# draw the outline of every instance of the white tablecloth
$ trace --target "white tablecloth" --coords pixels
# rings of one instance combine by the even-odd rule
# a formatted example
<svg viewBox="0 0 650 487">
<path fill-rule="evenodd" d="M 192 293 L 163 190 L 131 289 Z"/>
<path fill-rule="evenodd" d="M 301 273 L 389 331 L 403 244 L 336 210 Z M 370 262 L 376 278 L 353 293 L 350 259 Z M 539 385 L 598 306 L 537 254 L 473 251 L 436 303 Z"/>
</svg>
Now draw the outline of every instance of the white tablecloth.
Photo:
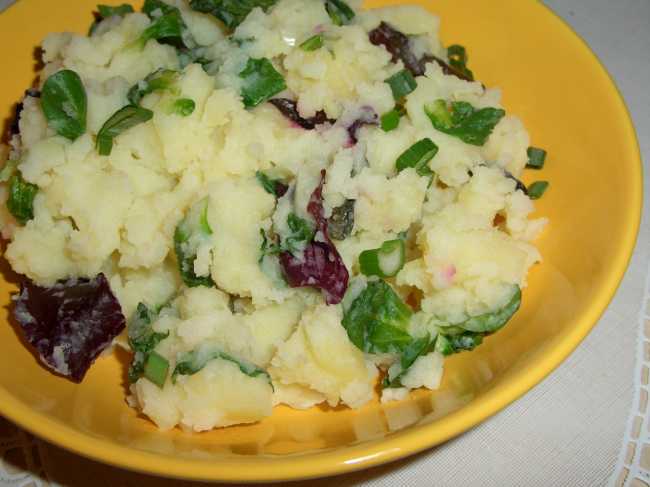
<svg viewBox="0 0 650 487">
<path fill-rule="evenodd" d="M 650 485 L 650 451 L 648 403 L 648 377 L 650 369 L 650 297 L 647 284 L 650 249 L 649 192 L 645 196 L 643 221 L 636 250 L 621 287 L 602 319 L 577 350 L 553 374 L 522 398 L 486 422 L 450 442 L 406 460 L 362 472 L 335 478 L 291 484 L 297 486 L 457 486 L 566 486 L 621 485 L 641 487 Z M 583 36 L 604 63 L 623 93 L 636 125 L 646 173 L 650 170 L 650 45 L 650 0 L 544 0 Z M 178 485 L 197 486 L 201 484 L 164 480 L 123 471 L 81 458 L 35 439 L 0 419 L 0 487 L 11 486 L 34 487 L 51 485 L 86 486 L 90 477 L 99 485 L 121 486 Z M 0 10 L 12 1 L 0 0 Z"/>
</svg>

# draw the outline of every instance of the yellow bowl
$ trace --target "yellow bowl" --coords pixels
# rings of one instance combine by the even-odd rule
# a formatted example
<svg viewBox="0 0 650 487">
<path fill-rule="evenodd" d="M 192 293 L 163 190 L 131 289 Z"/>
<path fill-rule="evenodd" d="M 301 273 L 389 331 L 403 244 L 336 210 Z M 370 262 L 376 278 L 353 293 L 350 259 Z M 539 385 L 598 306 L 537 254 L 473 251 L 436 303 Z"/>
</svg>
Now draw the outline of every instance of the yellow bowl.
<svg viewBox="0 0 650 487">
<path fill-rule="evenodd" d="M 416 392 L 406 401 L 385 406 L 375 403 L 358 410 L 319 408 L 301 412 L 278 406 L 273 416 L 257 424 L 191 435 L 176 431 L 162 433 L 125 404 L 123 374 L 126 357 L 118 355 L 98 360 L 82 385 L 75 385 L 45 371 L 21 342 L 7 318 L 9 297 L 15 286 L 2 281 L 0 295 L 4 307 L 0 329 L 0 413 L 43 438 L 81 454 L 122 467 L 180 478 L 238 481 L 298 479 L 347 472 L 394 460 L 440 443 L 472 427 L 526 392 L 562 362 L 587 334 L 610 301 L 623 274 L 634 245 L 640 217 L 642 179 L 640 158 L 633 128 L 622 99 L 602 66 L 579 37 L 540 3 L 530 0 L 421 0 L 417 2 L 441 16 L 444 43 L 463 43 L 471 56 L 469 65 L 486 85 L 503 87 L 505 109 L 520 116 L 530 131 L 533 144 L 548 149 L 547 165 L 542 172 L 527 171 L 526 179 L 541 178 L 551 181 L 551 187 L 539 202 L 537 214 L 549 216 L 552 222 L 538 242 L 545 261 L 531 272 L 523 306 L 512 322 L 473 352 L 455 356 L 448 360 L 441 390 L 434 392 Z M 0 45 L 5 46 L 0 85 L 0 113 L 5 114 L 33 80 L 34 50 L 46 33 L 68 30 L 86 32 L 96 0 L 67 0 L 53 3 L 36 0 L 22 0 L 0 16 Z M 407 2 L 376 0 L 371 5 Z"/>
</svg>

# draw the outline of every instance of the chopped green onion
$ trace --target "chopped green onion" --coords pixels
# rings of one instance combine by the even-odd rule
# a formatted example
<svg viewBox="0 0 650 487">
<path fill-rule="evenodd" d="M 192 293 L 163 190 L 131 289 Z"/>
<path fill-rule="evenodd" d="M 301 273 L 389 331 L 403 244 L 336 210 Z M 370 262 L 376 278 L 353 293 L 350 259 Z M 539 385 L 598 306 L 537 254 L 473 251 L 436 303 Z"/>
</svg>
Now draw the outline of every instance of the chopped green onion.
<svg viewBox="0 0 650 487">
<path fill-rule="evenodd" d="M 181 116 L 186 117 L 190 115 L 194 112 L 195 108 L 195 103 L 192 99 L 186 98 L 182 98 L 175 101 L 172 107 L 172 112 Z"/>
<path fill-rule="evenodd" d="M 355 13 L 344 1 L 340 0 L 326 0 L 325 5 L 326 10 L 332 21 L 334 25 L 340 26 L 348 23 L 355 17 Z"/>
<path fill-rule="evenodd" d="M 303 42 L 298 46 L 304 51 L 313 51 L 318 49 L 322 47 L 324 42 L 323 34 L 316 34 Z"/>
<path fill-rule="evenodd" d="M 537 199 L 541 198 L 544 193 L 547 189 L 549 185 L 549 181 L 535 181 L 527 188 L 530 199 Z"/>
<path fill-rule="evenodd" d="M 424 138 L 415 143 L 400 155 L 396 161 L 396 168 L 399 173 L 406 168 L 410 167 L 415 168 L 416 172 L 421 176 L 426 176 L 432 173 L 427 163 L 438 153 L 438 146 L 428 138 Z"/>
<path fill-rule="evenodd" d="M 402 111 L 398 108 L 394 108 L 394 109 L 387 112 L 381 116 L 381 128 L 386 132 L 392 131 L 398 127 L 400 119 L 402 115 Z"/>
<path fill-rule="evenodd" d="M 405 258 L 405 245 L 403 239 L 396 239 L 384 242 L 380 248 L 362 251 L 359 257 L 359 263 L 361 272 L 365 275 L 370 276 L 378 276 L 383 278 L 395 276 L 404 266 Z"/>
<path fill-rule="evenodd" d="M 249 58 L 246 65 L 245 69 L 238 74 L 244 80 L 241 91 L 241 95 L 246 108 L 250 108 L 254 107 L 270 98 L 274 95 L 286 89 L 286 84 L 282 75 L 275 69 L 273 65 L 268 59 L 264 58 L 257 59 Z"/>
<path fill-rule="evenodd" d="M 131 105 L 128 105 L 119 110 L 108 119 L 101 128 L 97 135 L 96 144 L 99 154 L 105 156 L 110 155 L 113 145 L 113 139 L 125 131 L 137 125 L 149 121 L 153 116 L 153 112 L 147 109 Z"/>
<path fill-rule="evenodd" d="M 149 355 L 145 363 L 144 370 L 144 376 L 159 387 L 162 388 L 166 380 L 169 368 L 169 364 L 168 360 L 153 350 Z"/>
<path fill-rule="evenodd" d="M 414 91 L 417 86 L 417 82 L 413 76 L 408 70 L 404 69 L 386 79 L 385 82 L 389 84 L 395 100 L 399 100 L 410 93 Z"/>
<path fill-rule="evenodd" d="M 467 68 L 467 61 L 468 59 L 465 48 L 463 46 L 455 44 L 448 47 L 447 52 L 448 57 L 450 66 L 457 69 L 459 71 L 469 79 L 474 80 L 473 72 Z"/>
<path fill-rule="evenodd" d="M 504 110 L 491 107 L 477 109 L 467 102 L 453 101 L 449 104 L 444 99 L 439 99 L 424 105 L 424 110 L 434 128 L 449 135 L 454 136 L 468 144 L 479 146 L 484 145 L 494 128 L 505 114 Z"/>
<path fill-rule="evenodd" d="M 542 169 L 544 165 L 545 159 L 547 154 L 544 149 L 538 148 L 532 146 L 527 148 L 527 154 L 529 159 L 526 165 L 527 168 Z"/>
</svg>

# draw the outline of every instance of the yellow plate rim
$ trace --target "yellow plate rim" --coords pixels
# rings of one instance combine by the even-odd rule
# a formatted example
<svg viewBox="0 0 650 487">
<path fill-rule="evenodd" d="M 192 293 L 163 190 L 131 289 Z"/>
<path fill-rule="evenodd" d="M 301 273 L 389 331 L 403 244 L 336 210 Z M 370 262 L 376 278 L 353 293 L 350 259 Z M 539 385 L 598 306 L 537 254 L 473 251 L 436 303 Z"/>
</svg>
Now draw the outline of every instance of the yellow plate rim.
<svg viewBox="0 0 650 487">
<path fill-rule="evenodd" d="M 166 456 L 164 462 L 159 455 L 119 445 L 103 439 L 85 435 L 65 424 L 51 419 L 25 405 L 4 388 L 0 386 L 0 413 L 21 427 L 46 440 L 83 456 L 116 466 L 150 474 L 193 480 L 239 482 L 260 482 L 307 479 L 356 471 L 398 460 L 444 442 L 479 424 L 525 394 L 559 366 L 590 332 L 613 298 L 626 270 L 634 249 L 641 219 L 643 186 L 641 156 L 634 126 L 623 98 L 612 77 L 582 37 L 548 7 L 539 2 L 560 28 L 570 32 L 574 41 L 588 54 L 588 58 L 595 70 L 605 77 L 612 88 L 611 92 L 628 141 L 628 150 L 620 159 L 637 162 L 631 169 L 635 177 L 628 193 L 630 204 L 625 234 L 621 235 L 615 260 L 611 262 L 610 271 L 597 293 L 592 306 L 583 313 L 572 330 L 526 374 L 515 375 L 507 384 L 493 388 L 481 396 L 481 401 L 475 401 L 445 417 L 444 421 L 410 428 L 385 438 L 342 448 L 298 455 L 274 456 L 232 457 L 223 462 L 209 462 Z"/>
</svg>

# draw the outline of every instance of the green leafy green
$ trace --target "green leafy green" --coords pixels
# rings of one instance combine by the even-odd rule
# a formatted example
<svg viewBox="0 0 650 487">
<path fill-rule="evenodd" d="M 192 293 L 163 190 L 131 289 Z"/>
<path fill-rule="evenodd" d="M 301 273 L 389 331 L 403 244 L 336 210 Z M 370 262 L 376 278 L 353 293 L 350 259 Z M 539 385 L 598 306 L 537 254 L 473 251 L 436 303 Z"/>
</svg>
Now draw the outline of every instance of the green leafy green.
<svg viewBox="0 0 650 487">
<path fill-rule="evenodd" d="M 277 197 L 281 196 L 278 190 L 283 188 L 286 193 L 286 187 L 282 181 L 278 179 L 273 179 L 261 171 L 256 171 L 256 178 L 265 191 L 273 196 Z"/>
<path fill-rule="evenodd" d="M 193 205 L 183 220 L 177 225 L 174 236 L 174 243 L 176 255 L 182 280 L 188 287 L 204 286 L 211 287 L 215 285 L 214 282 L 210 276 L 197 276 L 194 269 L 194 261 L 196 260 L 199 246 L 207 241 L 213 233 L 208 221 L 208 210 L 209 198 L 207 196 Z"/>
<path fill-rule="evenodd" d="M 284 237 L 281 244 L 282 250 L 290 252 L 294 255 L 298 255 L 303 249 L 305 245 L 313 240 L 315 234 L 315 230 L 312 224 L 306 220 L 299 217 L 293 213 L 289 213 L 287 220 L 287 224 L 291 232 L 289 235 Z"/>
<path fill-rule="evenodd" d="M 140 81 L 131 87 L 127 95 L 129 102 L 133 105 L 139 105 L 143 97 L 155 91 L 174 90 L 176 82 L 178 81 L 179 75 L 179 71 L 161 68 L 149 74 L 141 81 Z"/>
<path fill-rule="evenodd" d="M 494 128 L 505 114 L 505 110 L 489 107 L 480 109 L 476 109 L 470 104 L 466 102 L 452 102 L 448 105 L 445 100 L 440 99 L 425 105 L 424 110 L 435 128 L 444 133 L 454 136 L 471 145 L 483 146 Z"/>
<path fill-rule="evenodd" d="M 436 339 L 435 344 L 435 350 L 446 356 L 464 351 L 471 351 L 482 343 L 485 333 L 465 332 L 460 334 L 452 335 L 439 334 Z"/>
<path fill-rule="evenodd" d="M 223 22 L 229 29 L 235 29 L 247 16 L 254 8 L 259 7 L 266 11 L 275 4 L 277 0 L 190 0 L 190 7 L 196 11 L 213 15 Z"/>
<path fill-rule="evenodd" d="M 179 11 L 176 9 L 170 11 L 159 17 L 154 19 L 150 25 L 142 33 L 136 43 L 139 47 L 143 48 L 149 40 L 173 40 L 182 43 L 184 24 Z"/>
<path fill-rule="evenodd" d="M 135 12 L 132 6 L 128 4 L 122 4 L 117 6 L 99 5 L 97 7 L 97 12 L 95 15 L 95 21 L 91 25 L 89 31 L 89 35 L 93 34 L 101 21 L 110 17 L 115 16 L 123 17 L 127 14 Z"/>
<path fill-rule="evenodd" d="M 531 199 L 535 200 L 541 198 L 549 186 L 549 181 L 536 181 L 531 184 L 527 189 L 528 195 Z"/>
<path fill-rule="evenodd" d="M 86 91 L 78 74 L 70 70 L 61 70 L 47 78 L 43 86 L 41 98 L 41 105 L 49 126 L 58 134 L 71 140 L 75 140 L 86 131 L 87 101 Z"/>
<path fill-rule="evenodd" d="M 161 341 L 168 337 L 169 333 L 159 333 L 154 331 L 151 325 L 156 318 L 157 314 L 154 310 L 151 310 L 145 303 L 139 303 L 127 327 L 127 332 L 129 344 L 134 353 L 134 357 L 128 372 L 129 381 L 132 383 L 136 382 L 144 373 L 147 360 L 150 354 Z"/>
<path fill-rule="evenodd" d="M 270 98 L 274 95 L 286 89 L 286 84 L 282 75 L 275 69 L 273 65 L 268 59 L 264 58 L 257 59 L 249 58 L 243 71 L 238 74 L 244 80 L 241 93 L 245 107 L 249 108 L 254 107 Z"/>
<path fill-rule="evenodd" d="M 333 23 L 335 25 L 339 26 L 350 23 L 355 16 L 355 12 L 342 0 L 325 0 L 325 8 Z"/>
<path fill-rule="evenodd" d="M 452 325 L 456 328 L 459 328 L 466 331 L 477 333 L 493 333 L 505 325 L 519 308 L 521 304 L 521 291 L 519 286 L 514 285 L 511 292 L 511 296 L 507 304 L 495 312 L 487 313 L 469 318 L 462 322 Z"/>
<path fill-rule="evenodd" d="M 131 105 L 127 105 L 119 110 L 108 119 L 103 125 L 97 135 L 96 145 L 99 154 L 105 156 L 110 155 L 113 145 L 113 139 L 125 131 L 135 126 L 148 121 L 153 117 L 153 112 L 147 109 Z"/>
<path fill-rule="evenodd" d="M 400 100 L 407 95 L 414 91 L 417 87 L 417 83 L 410 71 L 403 69 L 386 79 L 385 81 L 390 87 L 395 100 Z"/>
<path fill-rule="evenodd" d="M 527 148 L 528 161 L 525 167 L 535 169 L 542 169 L 544 165 L 547 153 L 544 149 L 531 146 Z"/>
<path fill-rule="evenodd" d="M 17 221 L 23 224 L 34 218 L 33 203 L 34 199 L 38 191 L 38 187 L 36 185 L 26 182 L 17 171 L 9 178 L 9 195 L 6 204 L 7 208 Z"/>
<path fill-rule="evenodd" d="M 433 174 L 428 164 L 431 159 L 438 153 L 438 146 L 428 138 L 423 138 L 411 146 L 398 157 L 396 161 L 396 168 L 398 172 L 410 167 L 415 169 L 418 175 L 423 176 L 427 176 Z"/>
<path fill-rule="evenodd" d="M 190 115 L 194 112 L 195 108 L 195 103 L 192 99 L 186 98 L 182 98 L 175 100 L 172 106 L 171 111 L 179 116 L 186 117 Z"/>
<path fill-rule="evenodd" d="M 427 333 L 424 337 L 412 339 L 409 345 L 405 347 L 400 356 L 399 362 L 390 367 L 382 385 L 385 388 L 402 387 L 401 379 L 408 372 L 410 368 L 420 356 L 424 356 L 430 351 L 431 345 L 430 337 Z"/>
<path fill-rule="evenodd" d="M 150 19 L 154 19 L 161 16 L 174 12 L 178 12 L 177 8 L 164 2 L 160 0 L 145 0 L 142 10 Z"/>
<path fill-rule="evenodd" d="M 172 381 L 175 382 L 178 375 L 192 375 L 203 369 L 207 363 L 213 360 L 218 359 L 229 361 L 237 365 L 242 373 L 250 377 L 255 377 L 262 376 L 272 385 L 271 379 L 268 373 L 254 364 L 242 359 L 235 358 L 231 355 L 212 345 L 200 345 L 196 350 L 181 355 L 172 374 Z"/>
<path fill-rule="evenodd" d="M 467 68 L 467 64 L 468 58 L 465 47 L 455 44 L 447 47 L 447 53 L 450 65 L 461 73 L 470 80 L 474 80 L 473 72 Z"/>
<path fill-rule="evenodd" d="M 307 52 L 316 50 L 322 47 L 324 43 L 324 36 L 321 34 L 317 34 L 313 36 L 302 42 L 299 46 L 302 50 Z"/>
<path fill-rule="evenodd" d="M 369 282 L 344 312 L 342 323 L 351 341 L 361 350 L 368 353 L 401 352 L 410 345 L 412 338 L 406 330 L 412 314 L 411 310 L 387 283 L 382 280 L 375 280 Z"/>
</svg>

